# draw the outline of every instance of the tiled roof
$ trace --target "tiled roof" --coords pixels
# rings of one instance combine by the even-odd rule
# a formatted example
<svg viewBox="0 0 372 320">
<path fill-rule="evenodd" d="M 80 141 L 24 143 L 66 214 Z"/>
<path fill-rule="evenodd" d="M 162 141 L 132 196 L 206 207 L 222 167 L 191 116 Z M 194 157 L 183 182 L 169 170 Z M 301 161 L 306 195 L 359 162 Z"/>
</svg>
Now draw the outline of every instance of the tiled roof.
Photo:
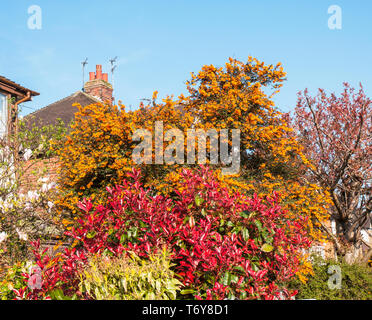
<svg viewBox="0 0 372 320">
<path fill-rule="evenodd" d="M 78 103 L 84 106 L 94 103 L 100 102 L 98 99 L 81 91 L 78 91 L 73 94 L 67 97 L 53 103 L 32 113 L 25 116 L 24 118 L 26 122 L 28 127 L 32 127 L 33 124 L 40 127 L 41 126 L 56 124 L 57 119 L 61 119 L 67 126 L 74 119 L 74 115 L 78 110 L 76 107 L 72 106 L 74 103 Z"/>
</svg>

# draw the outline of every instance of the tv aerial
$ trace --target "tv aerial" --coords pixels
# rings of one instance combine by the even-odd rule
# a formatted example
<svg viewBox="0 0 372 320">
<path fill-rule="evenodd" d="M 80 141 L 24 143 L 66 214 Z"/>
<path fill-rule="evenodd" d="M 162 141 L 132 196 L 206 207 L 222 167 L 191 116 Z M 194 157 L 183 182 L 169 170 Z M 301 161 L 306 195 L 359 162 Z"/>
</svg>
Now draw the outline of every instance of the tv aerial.
<svg viewBox="0 0 372 320">
<path fill-rule="evenodd" d="M 118 57 L 117 56 L 113 57 L 115 58 L 109 59 L 109 61 L 111 65 L 111 70 L 110 68 L 111 74 L 111 81 L 113 89 L 114 92 L 114 72 L 117 66 L 115 63 L 116 63 Z"/>
<path fill-rule="evenodd" d="M 84 85 L 85 81 L 84 77 L 85 79 L 84 75 L 85 67 L 88 63 L 87 60 L 88 62 L 88 58 L 86 58 L 82 63 L 81 61 L 82 67 L 82 89 L 84 92 Z"/>
</svg>

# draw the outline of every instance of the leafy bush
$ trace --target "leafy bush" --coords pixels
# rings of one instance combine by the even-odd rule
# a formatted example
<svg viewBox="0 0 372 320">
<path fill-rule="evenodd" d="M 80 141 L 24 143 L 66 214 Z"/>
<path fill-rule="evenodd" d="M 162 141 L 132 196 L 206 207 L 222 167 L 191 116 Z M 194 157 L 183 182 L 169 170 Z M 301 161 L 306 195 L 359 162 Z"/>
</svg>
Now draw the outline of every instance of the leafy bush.
<svg viewBox="0 0 372 320">
<path fill-rule="evenodd" d="M 34 256 L 34 262 L 29 269 L 22 272 L 21 285 L 19 289 L 13 289 L 16 299 L 38 300 L 63 299 L 75 299 L 77 294 L 77 289 L 79 282 L 77 275 L 86 262 L 87 258 L 82 251 L 79 251 L 74 248 L 66 248 L 64 252 L 59 253 L 52 257 L 47 254 L 47 248 L 41 251 L 40 244 L 40 240 L 30 243 Z"/>
<path fill-rule="evenodd" d="M 372 270 L 368 267 L 356 264 L 350 265 L 343 262 L 330 261 L 325 261 L 318 257 L 315 256 L 313 266 L 314 275 L 310 277 L 306 284 L 296 279 L 291 281 L 289 287 L 298 290 L 298 294 L 295 299 L 341 300 L 372 300 Z M 328 285 L 328 281 L 332 275 L 328 273 L 328 268 L 333 265 L 341 267 L 342 278 L 341 281 L 341 289 L 331 289 Z"/>
<path fill-rule="evenodd" d="M 109 198 L 106 204 L 94 206 L 92 201 L 86 199 L 78 204 L 83 216 L 65 234 L 73 239 L 76 246 L 53 258 L 39 251 L 40 242 L 33 243 L 36 263 L 40 269 L 41 283 L 39 289 L 28 286 L 38 277 L 33 272 L 23 273 L 25 287 L 14 291 L 18 299 L 82 298 L 118 298 L 125 283 L 118 283 L 119 276 L 125 272 L 125 265 L 119 263 L 120 258 L 133 251 L 143 262 L 144 266 L 153 264 L 152 255 L 165 246 L 169 252 L 173 266 L 169 267 L 185 287 L 176 298 L 217 299 L 277 299 L 281 297 L 289 298 L 295 295 L 296 291 L 287 290 L 285 285 L 299 270 L 302 249 L 308 249 L 311 243 L 306 236 L 305 217 L 293 217 L 280 207 L 278 193 L 264 200 L 255 196 L 251 198 L 223 187 L 211 170 L 203 167 L 195 171 L 183 170 L 179 188 L 172 197 L 157 194 L 141 185 L 141 171 L 134 170 L 122 184 L 108 189 Z M 124 293 L 121 298 L 144 297 L 141 291 Z M 109 264 L 115 267 L 107 269 L 99 259 L 113 259 Z M 169 298 L 175 298 L 172 285 L 166 293 Z M 153 292 L 156 298 L 163 296 L 164 292 Z M 102 288 L 102 277 L 110 280 Z M 96 256 L 97 261 L 88 261 L 90 256 Z M 95 274 L 93 283 L 87 276 Z M 79 282 L 82 286 L 82 292 L 78 292 Z M 155 290 L 160 287 L 155 280 Z M 81 276 L 87 270 L 82 282 Z M 150 290 L 148 297 L 153 297 Z"/>
<path fill-rule="evenodd" d="M 278 285 L 292 278 L 299 269 L 301 250 L 309 247 L 310 242 L 306 237 L 305 225 L 307 220 L 302 217 L 294 218 L 287 215 L 279 205 L 279 196 L 275 193 L 272 198 L 262 200 L 257 197 L 250 198 L 238 193 L 231 193 L 221 185 L 208 168 L 202 168 L 196 171 L 183 170 L 180 190 L 175 190 L 174 198 L 155 195 L 140 184 L 141 173 L 135 169 L 131 175 L 133 182 L 125 180 L 122 185 L 108 189 L 110 197 L 106 205 L 98 205 L 95 210 L 90 200 L 83 201 L 78 205 L 83 211 L 83 215 L 76 226 L 66 233 L 79 242 L 80 249 L 91 254 L 108 254 L 119 257 L 124 251 L 135 251 L 142 259 L 148 259 L 154 249 L 166 245 L 170 252 L 174 268 L 185 288 L 181 293 L 186 297 L 193 297 L 203 299 L 220 299 L 229 298 L 250 299 L 254 298 L 273 299 L 278 298 L 282 290 L 289 297 L 297 292 L 287 292 L 284 286 Z"/>
<path fill-rule="evenodd" d="M 13 300 L 16 296 L 14 290 L 18 290 L 24 286 L 24 279 L 22 275 L 25 271 L 26 272 L 29 265 L 24 262 L 18 262 L 7 268 L 6 269 L 1 276 L 0 281 L 0 300 Z"/>
<path fill-rule="evenodd" d="M 175 278 L 175 274 L 171 269 L 171 265 L 168 253 L 164 250 L 158 254 L 150 255 L 148 260 L 141 259 L 133 253 L 127 256 L 111 257 L 94 256 L 89 259 L 88 264 L 81 273 L 80 291 L 90 299 L 105 300 L 139 300 L 143 299 L 160 300 L 176 299 L 177 294 L 180 290 L 182 285 L 180 281 Z"/>
<path fill-rule="evenodd" d="M 51 157 L 56 155 L 55 150 L 50 147 L 62 140 L 69 130 L 62 120 L 58 119 L 55 125 L 37 125 L 37 123 L 32 123 L 32 119 L 30 117 L 31 123 L 25 122 L 24 120 L 20 120 L 19 125 L 19 138 L 21 145 L 23 149 L 28 149 L 32 150 L 35 157 L 40 158 L 46 158 Z"/>
</svg>

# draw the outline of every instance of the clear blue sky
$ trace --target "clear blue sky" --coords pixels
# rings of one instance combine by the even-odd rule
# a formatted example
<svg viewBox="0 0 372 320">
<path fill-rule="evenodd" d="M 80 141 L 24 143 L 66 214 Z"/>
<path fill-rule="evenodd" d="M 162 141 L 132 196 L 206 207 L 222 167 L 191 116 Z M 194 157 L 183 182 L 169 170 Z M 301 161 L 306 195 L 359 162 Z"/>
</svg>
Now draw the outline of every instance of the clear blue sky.
<svg viewBox="0 0 372 320">
<path fill-rule="evenodd" d="M 311 0 L 233 1 L 206 0 L 169 1 L 77 0 L 52 1 L 40 0 L 1 0 L 0 21 L 0 74 L 41 93 L 25 106 L 23 114 L 45 106 L 80 89 L 82 80 L 81 61 L 88 57 L 87 73 L 95 70 L 95 64 L 102 64 L 104 73 L 109 71 L 109 58 L 119 56 L 119 62 L 115 78 L 115 97 L 128 106 L 137 107 L 141 99 L 151 97 L 154 90 L 158 90 L 160 98 L 170 93 L 177 95 L 185 91 L 185 83 L 191 71 L 198 71 L 203 64 L 223 65 L 229 56 L 245 61 L 249 54 L 268 63 L 282 62 L 288 78 L 281 91 L 275 99 L 277 106 L 284 111 L 292 110 L 296 104 L 296 92 L 307 87 L 313 92 L 319 87 L 338 92 L 343 81 L 347 81 L 356 87 L 361 81 L 369 96 L 372 96 L 372 1 Z M 42 8 L 42 30 L 31 30 L 27 28 L 28 6 L 36 4 Z M 328 28 L 328 7 L 335 4 L 342 8 L 342 30 L 332 30 Z"/>
</svg>

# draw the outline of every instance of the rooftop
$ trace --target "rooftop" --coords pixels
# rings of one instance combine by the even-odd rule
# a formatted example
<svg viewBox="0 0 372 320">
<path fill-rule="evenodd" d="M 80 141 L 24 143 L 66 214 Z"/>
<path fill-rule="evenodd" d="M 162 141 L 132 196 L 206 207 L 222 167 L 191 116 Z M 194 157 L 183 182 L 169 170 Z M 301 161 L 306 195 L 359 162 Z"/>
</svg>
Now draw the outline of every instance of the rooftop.
<svg viewBox="0 0 372 320">
<path fill-rule="evenodd" d="M 95 103 L 100 102 L 100 100 L 82 91 L 77 91 L 71 95 L 66 97 L 38 110 L 27 115 L 24 118 L 26 121 L 28 127 L 32 127 L 33 124 L 40 127 L 40 126 L 53 125 L 57 123 L 57 119 L 61 119 L 66 125 L 70 123 L 74 118 L 74 114 L 79 110 L 76 107 L 72 106 L 74 103 L 78 103 L 84 106 Z"/>
</svg>

